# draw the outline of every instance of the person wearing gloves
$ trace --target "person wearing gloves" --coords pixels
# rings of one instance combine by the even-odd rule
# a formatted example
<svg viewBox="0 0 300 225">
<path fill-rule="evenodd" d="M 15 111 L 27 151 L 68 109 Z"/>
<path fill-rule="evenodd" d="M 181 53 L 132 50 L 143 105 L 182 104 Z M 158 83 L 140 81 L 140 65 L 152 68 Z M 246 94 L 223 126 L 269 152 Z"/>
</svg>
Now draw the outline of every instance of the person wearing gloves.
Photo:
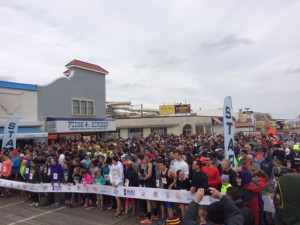
<svg viewBox="0 0 300 225">
<path fill-rule="evenodd" d="M 238 208 L 234 204 L 227 196 L 221 194 L 217 189 L 213 188 L 209 188 L 212 196 L 219 200 L 208 205 L 207 210 L 207 214 L 209 223 L 205 225 L 223 225 L 227 224 L 234 225 L 244 225 L 244 219 Z M 194 200 L 189 204 L 186 212 L 182 220 L 182 225 L 199 225 L 199 222 L 197 221 L 197 217 L 199 213 L 199 205 L 204 195 L 204 189 L 200 188 L 195 194 Z"/>
<path fill-rule="evenodd" d="M 123 166 L 121 162 L 119 162 L 119 160 L 118 156 L 113 156 L 112 159 L 112 164 L 110 168 L 109 177 L 110 177 L 110 181 L 113 187 L 116 188 L 119 186 L 123 186 L 124 176 L 123 170 Z M 117 210 L 114 216 L 114 218 L 117 218 L 121 216 L 121 212 L 123 207 L 122 203 L 121 198 L 116 196 L 117 206 Z"/>
</svg>

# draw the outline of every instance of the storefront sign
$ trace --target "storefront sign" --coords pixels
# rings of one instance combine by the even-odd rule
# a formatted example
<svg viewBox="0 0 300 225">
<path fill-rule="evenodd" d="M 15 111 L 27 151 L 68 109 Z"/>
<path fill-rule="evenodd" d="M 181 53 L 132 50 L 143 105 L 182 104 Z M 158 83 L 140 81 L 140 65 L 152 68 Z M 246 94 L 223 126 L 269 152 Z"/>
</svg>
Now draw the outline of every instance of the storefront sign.
<svg viewBox="0 0 300 225">
<path fill-rule="evenodd" d="M 88 132 L 107 131 L 115 131 L 116 129 L 116 121 L 112 120 L 91 120 L 93 121 L 87 120 L 75 120 L 69 119 L 71 120 L 66 120 L 48 121 L 47 124 L 48 132 L 51 133 L 58 133 L 79 132 Z"/>
<path fill-rule="evenodd" d="M 175 106 L 173 105 L 163 105 L 159 106 L 159 111 L 160 115 L 166 115 L 175 114 Z"/>
<path fill-rule="evenodd" d="M 178 114 L 186 114 L 191 112 L 191 106 L 188 104 L 182 104 L 178 105 L 175 105 L 175 113 Z"/>
</svg>

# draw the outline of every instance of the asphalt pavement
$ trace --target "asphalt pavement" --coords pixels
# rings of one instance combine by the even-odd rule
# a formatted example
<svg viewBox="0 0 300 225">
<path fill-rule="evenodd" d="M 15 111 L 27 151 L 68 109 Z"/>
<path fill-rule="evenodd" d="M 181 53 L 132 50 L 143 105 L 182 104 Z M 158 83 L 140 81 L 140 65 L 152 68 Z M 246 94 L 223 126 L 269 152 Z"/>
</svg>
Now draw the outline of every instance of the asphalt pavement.
<svg viewBox="0 0 300 225">
<path fill-rule="evenodd" d="M 30 206 L 30 202 L 25 202 L 25 199 L 20 197 L 14 196 L 16 197 L 4 198 L 0 198 L 0 225 L 13 225 L 17 224 L 24 225 L 81 225 L 124 225 L 139 224 L 137 217 L 122 218 L 122 217 L 114 219 L 113 216 L 116 210 L 105 210 L 101 212 L 97 211 L 94 209 L 86 209 L 82 207 L 75 207 L 71 209 L 67 207 L 63 206 L 54 209 L 49 206 L 45 207 L 39 207 L 37 208 Z"/>
</svg>

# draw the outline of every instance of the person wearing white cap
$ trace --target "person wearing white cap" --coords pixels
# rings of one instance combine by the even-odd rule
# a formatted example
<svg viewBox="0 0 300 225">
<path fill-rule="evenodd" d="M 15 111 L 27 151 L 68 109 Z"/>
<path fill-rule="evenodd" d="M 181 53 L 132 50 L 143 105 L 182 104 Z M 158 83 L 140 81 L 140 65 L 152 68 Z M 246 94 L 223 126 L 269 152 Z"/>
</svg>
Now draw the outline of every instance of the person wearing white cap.
<svg viewBox="0 0 300 225">
<path fill-rule="evenodd" d="M 292 151 L 288 148 L 285 148 L 285 152 L 284 165 L 289 168 L 293 168 L 292 169 L 295 167 L 294 164 L 294 155 Z"/>
</svg>

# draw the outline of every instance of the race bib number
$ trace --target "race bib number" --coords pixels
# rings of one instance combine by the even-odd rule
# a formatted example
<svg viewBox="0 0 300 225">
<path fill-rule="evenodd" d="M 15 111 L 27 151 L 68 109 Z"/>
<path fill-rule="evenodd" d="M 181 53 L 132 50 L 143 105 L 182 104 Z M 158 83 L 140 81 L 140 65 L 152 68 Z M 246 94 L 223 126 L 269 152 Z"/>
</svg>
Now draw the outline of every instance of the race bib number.
<svg viewBox="0 0 300 225">
<path fill-rule="evenodd" d="M 159 180 L 156 180 L 156 186 L 158 189 L 160 184 Z"/>
<path fill-rule="evenodd" d="M 6 170 L 6 167 L 3 167 L 3 171 L 5 174 Z"/>
<path fill-rule="evenodd" d="M 30 177 L 29 179 L 32 180 L 33 178 L 33 174 L 31 172 Z"/>
<path fill-rule="evenodd" d="M 25 174 L 29 174 L 29 168 L 26 168 L 25 173 Z"/>
<path fill-rule="evenodd" d="M 49 167 L 47 175 L 50 176 L 51 174 L 51 169 Z"/>
<path fill-rule="evenodd" d="M 162 183 L 165 184 L 167 184 L 167 181 L 165 177 L 162 178 Z"/>
<path fill-rule="evenodd" d="M 129 180 L 127 179 L 125 179 L 125 186 L 128 187 L 129 185 Z"/>
<path fill-rule="evenodd" d="M 109 175 L 104 175 L 104 177 L 105 181 L 109 181 L 110 180 Z"/>
<path fill-rule="evenodd" d="M 113 178 L 116 179 L 118 179 L 118 173 L 116 172 L 111 173 L 113 174 Z"/>
<path fill-rule="evenodd" d="M 57 173 L 53 173 L 53 179 L 56 180 L 58 179 L 58 174 Z"/>
</svg>

